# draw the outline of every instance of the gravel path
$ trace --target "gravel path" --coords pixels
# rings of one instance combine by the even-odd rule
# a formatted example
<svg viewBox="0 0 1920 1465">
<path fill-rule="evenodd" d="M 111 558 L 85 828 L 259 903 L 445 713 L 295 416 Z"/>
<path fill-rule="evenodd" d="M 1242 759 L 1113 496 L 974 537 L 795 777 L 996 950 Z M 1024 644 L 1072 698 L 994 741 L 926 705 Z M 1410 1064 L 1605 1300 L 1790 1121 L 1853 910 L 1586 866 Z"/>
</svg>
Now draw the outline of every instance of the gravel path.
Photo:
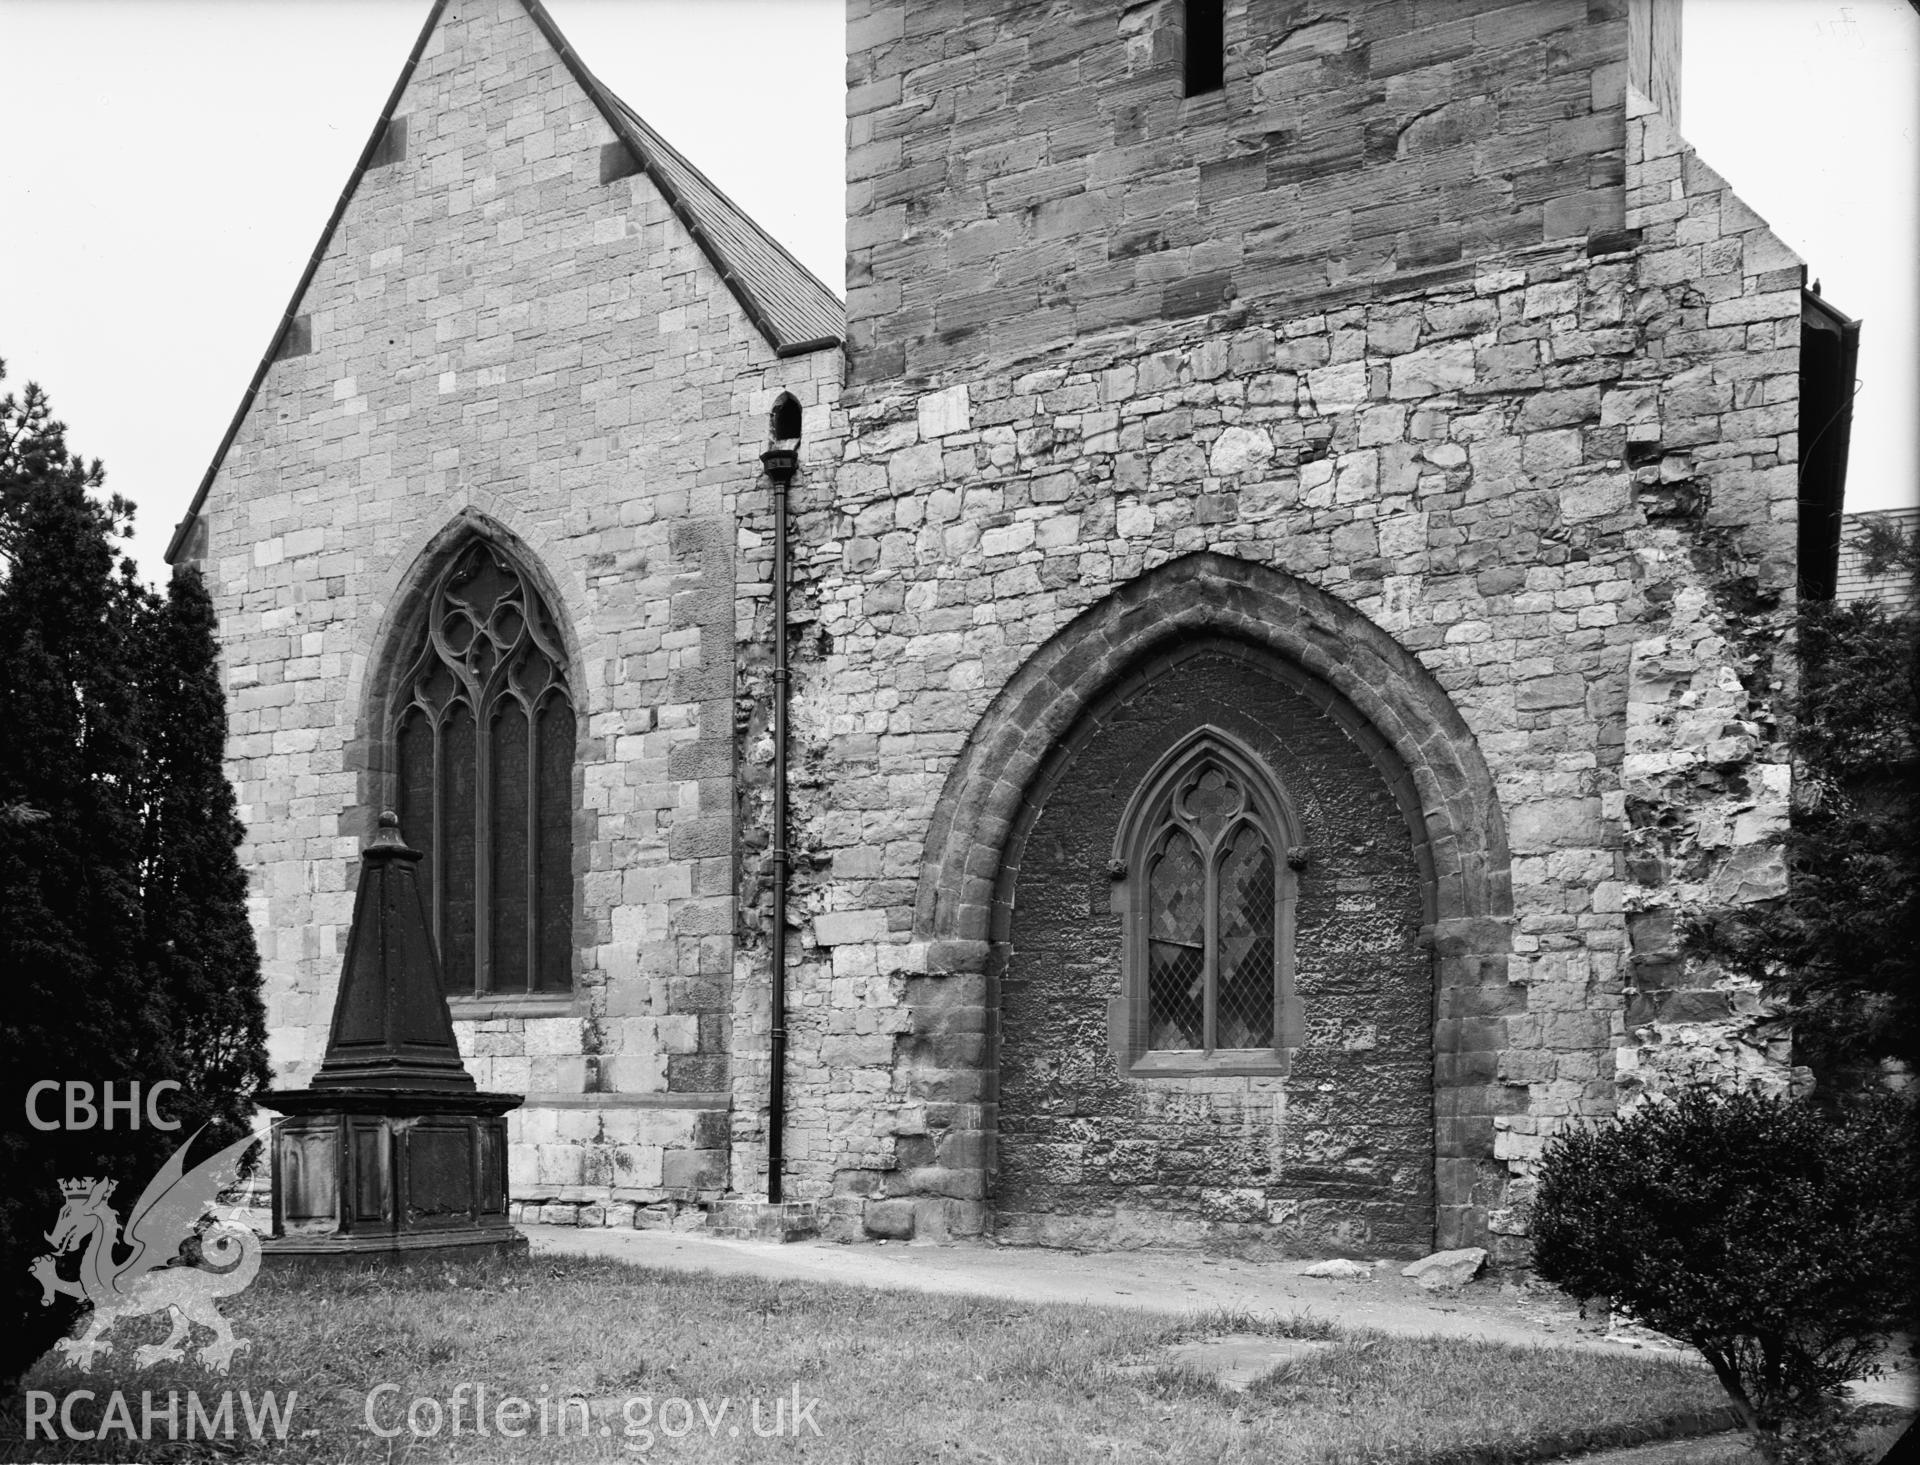
<svg viewBox="0 0 1920 1465">
<path fill-rule="evenodd" d="M 701 1271 L 1047 1303 L 1080 1303 L 1179 1314 L 1218 1309 L 1255 1314 L 1310 1314 L 1389 1334 L 1469 1338 L 1500 1342 L 1615 1351 L 1656 1345 L 1609 1333 L 1556 1291 L 1482 1279 L 1454 1294 L 1428 1293 L 1399 1274 L 1400 1262 L 1377 1263 L 1367 1280 L 1342 1281 L 1303 1276 L 1312 1262 L 1256 1262 L 1169 1251 L 1086 1253 L 964 1242 L 945 1245 L 743 1241 L 658 1230 L 584 1229 L 531 1225 L 522 1227 L 534 1253 L 600 1256 L 674 1271 Z M 1583 1457 L 1581 1465 L 1747 1465 L 1756 1459 L 1741 1435 L 1721 1436 L 1642 1446 Z M 1911 1355 L 1897 1353 L 1885 1378 L 1851 1386 L 1855 1398 L 1912 1409 L 1920 1405 L 1920 1378 Z"/>
<path fill-rule="evenodd" d="M 784 1244 L 711 1238 L 694 1233 L 524 1226 L 534 1251 L 608 1256 L 642 1265 L 942 1293 L 960 1293 L 1031 1302 L 1082 1303 L 1176 1313 L 1221 1309 L 1258 1313 L 1308 1313 L 1390 1333 L 1484 1338 L 1497 1341 L 1602 1347 L 1603 1329 L 1579 1318 L 1576 1308 L 1558 1294 L 1480 1281 L 1453 1295 L 1427 1293 L 1399 1274 L 1400 1262 L 1377 1266 L 1368 1281 L 1338 1281 L 1301 1276 L 1311 1262 L 1255 1262 L 1163 1251 L 1080 1253 L 973 1242 L 942 1245 L 796 1242 Z"/>
</svg>

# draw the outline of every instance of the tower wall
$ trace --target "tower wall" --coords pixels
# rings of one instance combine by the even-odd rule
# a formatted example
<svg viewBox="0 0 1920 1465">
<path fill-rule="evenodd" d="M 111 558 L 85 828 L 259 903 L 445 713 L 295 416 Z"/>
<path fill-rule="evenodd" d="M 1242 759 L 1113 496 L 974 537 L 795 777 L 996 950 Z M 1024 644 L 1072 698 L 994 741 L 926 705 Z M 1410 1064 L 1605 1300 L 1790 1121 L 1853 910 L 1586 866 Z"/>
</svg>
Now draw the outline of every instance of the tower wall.
<svg viewBox="0 0 1920 1465">
<path fill-rule="evenodd" d="M 1162 42 L 1178 7 L 856 5 L 850 12 L 849 435 L 831 498 L 804 522 L 803 595 L 819 654 L 801 670 L 798 725 L 820 792 L 799 797 L 811 867 L 796 1081 L 799 1183 L 870 1233 L 941 1235 L 991 1226 L 996 1183 L 998 948 L 991 892 L 1023 790 L 1036 788 L 1037 761 L 966 776 L 1005 721 L 1044 722 L 1089 660 L 1126 672 L 1113 647 L 1157 614 L 1128 588 L 1187 556 L 1223 556 L 1304 587 L 1294 656 L 1366 683 L 1370 652 L 1302 611 L 1310 590 L 1384 632 L 1441 690 L 1427 718 L 1390 719 L 1377 730 L 1413 764 L 1483 760 L 1493 789 L 1474 853 L 1503 894 L 1430 930 L 1434 972 L 1435 1241 L 1519 1250 L 1529 1163 L 1549 1133 L 1687 1070 L 1784 1076 L 1784 1048 L 1754 1024 L 1757 999 L 1718 973 L 1688 966 L 1673 933 L 1685 912 L 1778 893 L 1789 771 L 1779 722 L 1792 596 L 1799 264 L 1630 88 L 1628 17 L 1610 6 L 1228 8 L 1229 59 L 1223 93 L 1182 99 L 1177 51 Z M 1075 618 L 1127 600 L 1091 647 L 1052 659 Z M 1247 1235 L 1285 1242 L 1286 1175 Z M 991 805 L 957 847 L 943 799 Z M 1231 575 L 1216 586 L 1222 615 L 1244 594 Z M 1421 799 L 1438 810 L 1451 774 L 1436 777 Z"/>
</svg>

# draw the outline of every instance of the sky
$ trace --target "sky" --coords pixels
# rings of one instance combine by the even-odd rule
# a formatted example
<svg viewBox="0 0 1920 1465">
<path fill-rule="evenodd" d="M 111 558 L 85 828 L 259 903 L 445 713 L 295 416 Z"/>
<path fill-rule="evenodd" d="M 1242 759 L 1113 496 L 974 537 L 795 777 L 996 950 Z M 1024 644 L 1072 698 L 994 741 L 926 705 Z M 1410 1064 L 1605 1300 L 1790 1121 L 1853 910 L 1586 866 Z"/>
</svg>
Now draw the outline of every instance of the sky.
<svg viewBox="0 0 1920 1465">
<path fill-rule="evenodd" d="M 139 505 L 132 551 L 149 579 L 164 574 L 163 549 L 204 473 L 427 13 L 427 0 L 0 0 L 0 351 L 13 392 L 32 378 L 46 389 L 76 451 L 105 459 L 109 486 Z M 1905 0 L 1685 0 L 1683 132 L 1822 280 L 1826 300 L 1864 321 L 1848 492 L 1849 509 L 1913 504 L 1920 470 L 1920 14 Z M 548 10 L 588 65 L 833 288 L 842 287 L 844 26 L 840 0 L 547 0 Z"/>
</svg>

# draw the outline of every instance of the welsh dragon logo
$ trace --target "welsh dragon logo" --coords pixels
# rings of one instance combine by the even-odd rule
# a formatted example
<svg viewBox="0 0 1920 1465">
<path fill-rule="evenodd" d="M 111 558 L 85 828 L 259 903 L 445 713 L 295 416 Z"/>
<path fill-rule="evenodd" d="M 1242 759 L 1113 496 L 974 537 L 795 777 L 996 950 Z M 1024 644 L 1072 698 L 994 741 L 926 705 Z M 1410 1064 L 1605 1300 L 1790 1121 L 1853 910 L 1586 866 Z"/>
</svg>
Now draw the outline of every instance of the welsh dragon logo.
<svg viewBox="0 0 1920 1465">
<path fill-rule="evenodd" d="M 183 1168 L 192 1137 L 176 1151 L 147 1186 L 129 1215 L 123 1239 L 118 1216 L 109 1203 L 115 1182 L 90 1178 L 62 1182 L 64 1204 L 47 1239 L 55 1250 L 36 1259 L 29 1269 L 43 1287 L 42 1306 L 51 1305 L 58 1293 L 92 1303 L 91 1324 L 81 1336 L 60 1341 L 56 1350 L 83 1370 L 91 1369 L 95 1355 L 113 1351 L 104 1336 L 122 1320 L 165 1311 L 171 1315 L 172 1330 L 165 1342 L 135 1349 L 136 1367 L 184 1358 L 184 1343 L 196 1323 L 216 1334 L 197 1354 L 203 1364 L 225 1374 L 235 1350 L 251 1345 L 235 1336 L 214 1305 L 216 1299 L 242 1291 L 254 1279 L 260 1264 L 260 1241 L 248 1226 L 217 1222 L 199 1235 L 200 1254 L 211 1266 L 190 1264 L 177 1255 L 223 1188 L 232 1183 L 244 1154 L 261 1139 L 249 1135 L 187 1172 Z M 76 1250 L 82 1250 L 78 1281 L 65 1280 L 55 1272 L 59 1258 Z M 123 1260 L 115 1256 L 124 1247 L 131 1251 Z"/>
</svg>

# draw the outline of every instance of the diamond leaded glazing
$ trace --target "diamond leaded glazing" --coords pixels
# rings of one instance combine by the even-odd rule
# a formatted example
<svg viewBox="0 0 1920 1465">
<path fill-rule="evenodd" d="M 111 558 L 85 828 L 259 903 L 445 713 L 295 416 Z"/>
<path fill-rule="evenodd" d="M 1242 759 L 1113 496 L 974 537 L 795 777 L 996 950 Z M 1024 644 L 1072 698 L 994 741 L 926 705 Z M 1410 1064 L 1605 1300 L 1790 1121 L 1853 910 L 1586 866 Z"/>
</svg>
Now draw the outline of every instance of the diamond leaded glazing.
<svg viewBox="0 0 1920 1465">
<path fill-rule="evenodd" d="M 1275 899 L 1277 869 L 1271 844 L 1253 824 L 1242 822 L 1222 851 L 1217 887 L 1219 910 L 1218 994 L 1216 1019 L 1217 1045 L 1228 1049 L 1270 1047 L 1274 1041 Z"/>
<path fill-rule="evenodd" d="M 1148 1030 L 1150 1046 L 1161 1049 L 1196 1049 L 1204 1045 L 1205 945 L 1205 869 L 1193 840 L 1181 830 L 1169 831 L 1149 877 L 1149 925 Z"/>
<path fill-rule="evenodd" d="M 1266 803 L 1251 796 L 1246 778 L 1221 756 L 1192 757 L 1164 794 L 1144 812 L 1157 822 L 1145 846 L 1144 955 L 1145 1044 L 1150 1051 L 1271 1050 L 1276 1040 L 1280 953 L 1281 840 Z"/>
</svg>

